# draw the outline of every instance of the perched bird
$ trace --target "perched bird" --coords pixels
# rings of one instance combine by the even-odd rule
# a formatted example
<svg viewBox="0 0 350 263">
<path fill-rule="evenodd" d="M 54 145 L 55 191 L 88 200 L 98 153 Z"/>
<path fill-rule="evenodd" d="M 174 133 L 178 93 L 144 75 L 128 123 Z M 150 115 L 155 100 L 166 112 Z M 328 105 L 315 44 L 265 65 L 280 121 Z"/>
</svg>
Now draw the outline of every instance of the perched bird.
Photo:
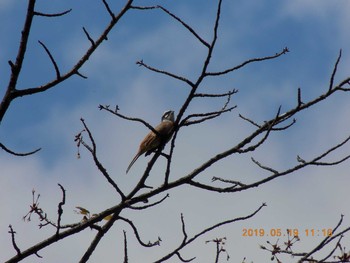
<svg viewBox="0 0 350 263">
<path fill-rule="evenodd" d="M 174 125 L 174 111 L 169 110 L 169 111 L 164 112 L 164 113 L 161 119 L 161 123 L 157 126 L 156 125 L 155 130 L 159 133 L 157 134 L 152 131 L 150 131 L 142 141 L 140 144 L 139 148 L 137 153 L 129 165 L 126 171 L 127 174 L 128 172 L 132 166 L 136 161 L 142 154 L 147 153 L 144 155 L 148 155 L 153 151 L 163 144 L 164 144 L 170 140 L 173 131 Z"/>
</svg>

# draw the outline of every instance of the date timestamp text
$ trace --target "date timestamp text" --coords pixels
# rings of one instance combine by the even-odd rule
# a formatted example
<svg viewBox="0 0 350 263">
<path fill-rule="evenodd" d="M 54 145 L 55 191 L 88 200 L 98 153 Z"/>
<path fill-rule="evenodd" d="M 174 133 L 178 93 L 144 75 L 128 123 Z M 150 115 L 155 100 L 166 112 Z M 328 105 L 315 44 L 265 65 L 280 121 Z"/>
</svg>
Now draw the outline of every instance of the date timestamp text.
<svg viewBox="0 0 350 263">
<path fill-rule="evenodd" d="M 273 237 L 290 236 L 296 236 L 300 237 L 300 235 L 302 235 L 308 237 L 319 237 L 317 236 L 323 237 L 332 236 L 333 230 L 330 228 L 315 229 L 313 228 L 304 229 L 300 230 L 296 228 L 292 229 L 288 229 L 274 228 L 269 229 L 259 228 L 243 228 L 242 231 L 242 236 L 247 237 L 265 237 L 269 236 Z"/>
</svg>

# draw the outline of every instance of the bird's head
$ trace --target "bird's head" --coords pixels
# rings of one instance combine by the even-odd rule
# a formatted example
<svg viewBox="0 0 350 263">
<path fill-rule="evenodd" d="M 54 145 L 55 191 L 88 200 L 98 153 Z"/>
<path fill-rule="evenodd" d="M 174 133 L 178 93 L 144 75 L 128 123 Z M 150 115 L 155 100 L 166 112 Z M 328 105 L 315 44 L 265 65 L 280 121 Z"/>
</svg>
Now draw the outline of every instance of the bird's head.
<svg viewBox="0 0 350 263">
<path fill-rule="evenodd" d="M 165 114 L 162 115 L 162 119 L 160 120 L 165 121 L 169 121 L 174 122 L 174 111 L 170 110 L 167 111 L 163 113 Z"/>
</svg>

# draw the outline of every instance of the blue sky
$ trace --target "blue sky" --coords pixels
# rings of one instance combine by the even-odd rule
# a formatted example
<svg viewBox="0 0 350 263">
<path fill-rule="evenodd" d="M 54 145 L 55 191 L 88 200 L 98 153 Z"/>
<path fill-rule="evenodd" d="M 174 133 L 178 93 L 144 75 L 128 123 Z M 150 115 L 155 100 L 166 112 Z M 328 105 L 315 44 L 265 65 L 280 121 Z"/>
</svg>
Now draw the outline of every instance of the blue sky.
<svg viewBox="0 0 350 263">
<path fill-rule="evenodd" d="M 142 118 L 152 124 L 157 124 L 163 111 L 169 109 L 179 110 L 189 89 L 183 83 L 149 71 L 136 65 L 136 61 L 143 59 L 148 64 L 196 80 L 206 54 L 205 48 L 187 31 L 159 10 L 147 11 L 129 11 L 110 34 L 108 38 L 80 71 L 89 78 L 84 80 L 76 76 L 44 93 L 16 100 L 10 107 L 1 125 L 0 142 L 17 151 L 29 151 L 42 146 L 42 151 L 33 156 L 18 159 L 1 151 L 0 206 L 2 210 L 0 221 L 0 243 L 5 252 L 0 254 L 0 262 L 14 254 L 7 228 L 10 222 L 17 232 L 18 245 L 23 249 L 51 234 L 49 230 L 37 231 L 36 222 L 26 223 L 21 220 L 29 207 L 33 187 L 42 194 L 41 204 L 53 218 L 61 195 L 56 183 L 64 185 L 67 190 L 67 202 L 64 223 L 78 222 L 81 218 L 73 212 L 75 206 L 83 206 L 97 213 L 115 204 L 115 194 L 96 170 L 88 153 L 82 149 L 82 159 L 77 159 L 74 137 L 82 128 L 79 118 L 83 117 L 93 132 L 99 147 L 99 157 L 111 174 L 124 189 L 131 189 L 149 159 L 141 157 L 126 177 L 125 170 L 147 129 L 141 125 L 119 119 L 97 109 L 99 104 L 119 105 L 123 114 Z M 231 147 L 249 133 L 254 128 L 237 117 L 240 113 L 259 122 L 272 118 L 279 106 L 285 111 L 296 104 L 297 87 L 302 87 L 303 100 L 309 100 L 327 91 L 330 75 L 340 49 L 344 51 L 335 82 L 350 75 L 350 42 L 348 10 L 350 3 L 345 0 L 228 1 L 224 0 L 218 41 L 209 70 L 221 70 L 241 63 L 250 58 L 272 55 L 287 47 L 292 51 L 276 60 L 253 64 L 221 78 L 210 78 L 204 82 L 201 91 L 225 91 L 235 88 L 240 92 L 232 98 L 238 109 L 221 118 L 205 124 L 185 129 L 179 136 L 174 159 L 174 178 L 184 175 L 214 155 Z M 208 259 L 214 252 L 214 247 L 203 242 L 211 238 L 228 236 L 226 248 L 233 262 L 238 262 L 247 256 L 247 262 L 266 262 L 271 256 L 259 250 L 258 245 L 266 243 L 266 238 L 241 238 L 242 228 L 284 228 L 294 227 L 301 230 L 313 228 L 332 228 L 340 218 L 340 214 L 345 214 L 344 225 L 350 225 L 348 204 L 346 198 L 350 181 L 347 162 L 335 167 L 318 168 L 313 167 L 246 192 L 222 195 L 204 192 L 188 187 L 172 191 L 169 201 L 141 215 L 129 211 L 124 213 L 138 225 L 145 240 L 154 240 L 160 235 L 164 241 L 161 247 L 146 250 L 138 246 L 128 225 L 118 224 L 99 246 L 91 262 L 103 256 L 106 262 L 115 262 L 121 255 L 122 229 L 128 230 L 131 262 L 140 262 L 139 254 L 149 263 L 172 248 L 181 238 L 180 213 L 183 213 L 189 229 L 196 231 L 225 219 L 247 215 L 264 202 L 269 205 L 255 217 L 245 222 L 227 226 L 208 235 L 183 253 L 188 257 L 198 255 L 198 262 L 213 262 Z M 268 176 L 250 162 L 250 156 L 277 169 L 284 169 L 296 164 L 296 155 L 310 158 L 338 143 L 349 135 L 349 96 L 343 92 L 304 113 L 297 115 L 297 123 L 290 130 L 272 135 L 269 141 L 255 152 L 245 156 L 233 156 L 206 171 L 201 179 L 208 184 L 214 175 L 249 182 Z M 43 84 L 55 77 L 55 72 L 38 40 L 44 42 L 57 60 L 62 72 L 70 69 L 90 45 L 82 30 L 83 25 L 95 39 L 109 20 L 101 1 L 37 1 L 37 11 L 53 13 L 73 8 L 72 13 L 60 18 L 35 18 L 24 65 L 18 88 L 26 88 Z M 1 95 L 5 91 L 10 71 L 7 61 L 15 59 L 26 7 L 23 1 L 9 1 L 0 2 L 0 76 Z M 139 5 L 163 5 L 188 23 L 208 42 L 211 38 L 216 5 L 215 1 L 137 1 Z M 88 231 L 42 252 L 45 262 L 77 262 L 95 232 Z M 224 102 L 208 100 L 191 105 L 188 113 L 216 110 Z M 308 249 L 320 241 L 320 237 L 311 238 L 301 234 L 302 242 L 296 250 Z M 165 164 L 160 159 L 150 183 L 157 183 L 157 175 Z M 333 156 L 334 160 L 350 153 L 347 145 Z M 121 6 L 119 2 L 112 6 L 116 14 Z M 343 241 L 349 248 L 349 237 Z"/>
</svg>

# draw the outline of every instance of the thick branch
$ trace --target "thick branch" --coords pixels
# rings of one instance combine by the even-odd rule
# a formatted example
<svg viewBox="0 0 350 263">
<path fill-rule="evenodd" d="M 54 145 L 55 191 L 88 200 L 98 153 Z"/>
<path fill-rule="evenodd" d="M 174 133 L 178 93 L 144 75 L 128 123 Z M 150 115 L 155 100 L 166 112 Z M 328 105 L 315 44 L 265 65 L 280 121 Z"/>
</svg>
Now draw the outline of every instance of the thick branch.
<svg viewBox="0 0 350 263">
<path fill-rule="evenodd" d="M 99 228 L 98 232 L 89 247 L 85 252 L 79 263 L 83 263 L 87 262 L 99 243 L 103 237 L 113 225 L 118 218 L 118 214 L 116 212 L 105 224 L 103 227 Z"/>
<path fill-rule="evenodd" d="M 0 124 L 12 100 L 15 98 L 14 93 L 15 92 L 18 78 L 21 71 L 23 62 L 27 47 L 28 40 L 31 28 L 33 18 L 34 14 L 34 9 L 36 0 L 29 0 L 28 3 L 27 12 L 25 22 L 22 30 L 22 34 L 15 63 L 10 61 L 9 64 L 10 64 L 12 73 L 8 85 L 6 92 L 0 105 Z"/>
<path fill-rule="evenodd" d="M 12 72 L 10 81 L 8 85 L 7 91 L 0 105 L 0 123 L 10 104 L 15 98 L 34 94 L 38 93 L 43 92 L 54 87 L 74 75 L 78 75 L 84 77 L 80 72 L 79 74 L 79 69 L 88 61 L 90 57 L 96 50 L 102 42 L 106 40 L 109 33 L 119 21 L 124 14 L 129 10 L 133 0 L 128 0 L 124 6 L 119 13 L 119 14 L 113 17 L 108 25 L 101 34 L 99 38 L 90 47 L 76 64 L 68 71 L 64 74 L 60 74 L 60 76 L 49 82 L 40 86 L 18 90 L 16 89 L 17 81 L 23 62 L 28 40 L 29 34 L 31 27 L 33 16 L 35 15 L 34 8 L 35 4 L 35 0 L 30 0 L 29 2 L 26 20 L 22 34 L 21 42 L 18 53 L 15 63 L 9 62 L 11 66 Z M 56 68 L 56 76 L 57 74 L 57 70 Z"/>
</svg>

